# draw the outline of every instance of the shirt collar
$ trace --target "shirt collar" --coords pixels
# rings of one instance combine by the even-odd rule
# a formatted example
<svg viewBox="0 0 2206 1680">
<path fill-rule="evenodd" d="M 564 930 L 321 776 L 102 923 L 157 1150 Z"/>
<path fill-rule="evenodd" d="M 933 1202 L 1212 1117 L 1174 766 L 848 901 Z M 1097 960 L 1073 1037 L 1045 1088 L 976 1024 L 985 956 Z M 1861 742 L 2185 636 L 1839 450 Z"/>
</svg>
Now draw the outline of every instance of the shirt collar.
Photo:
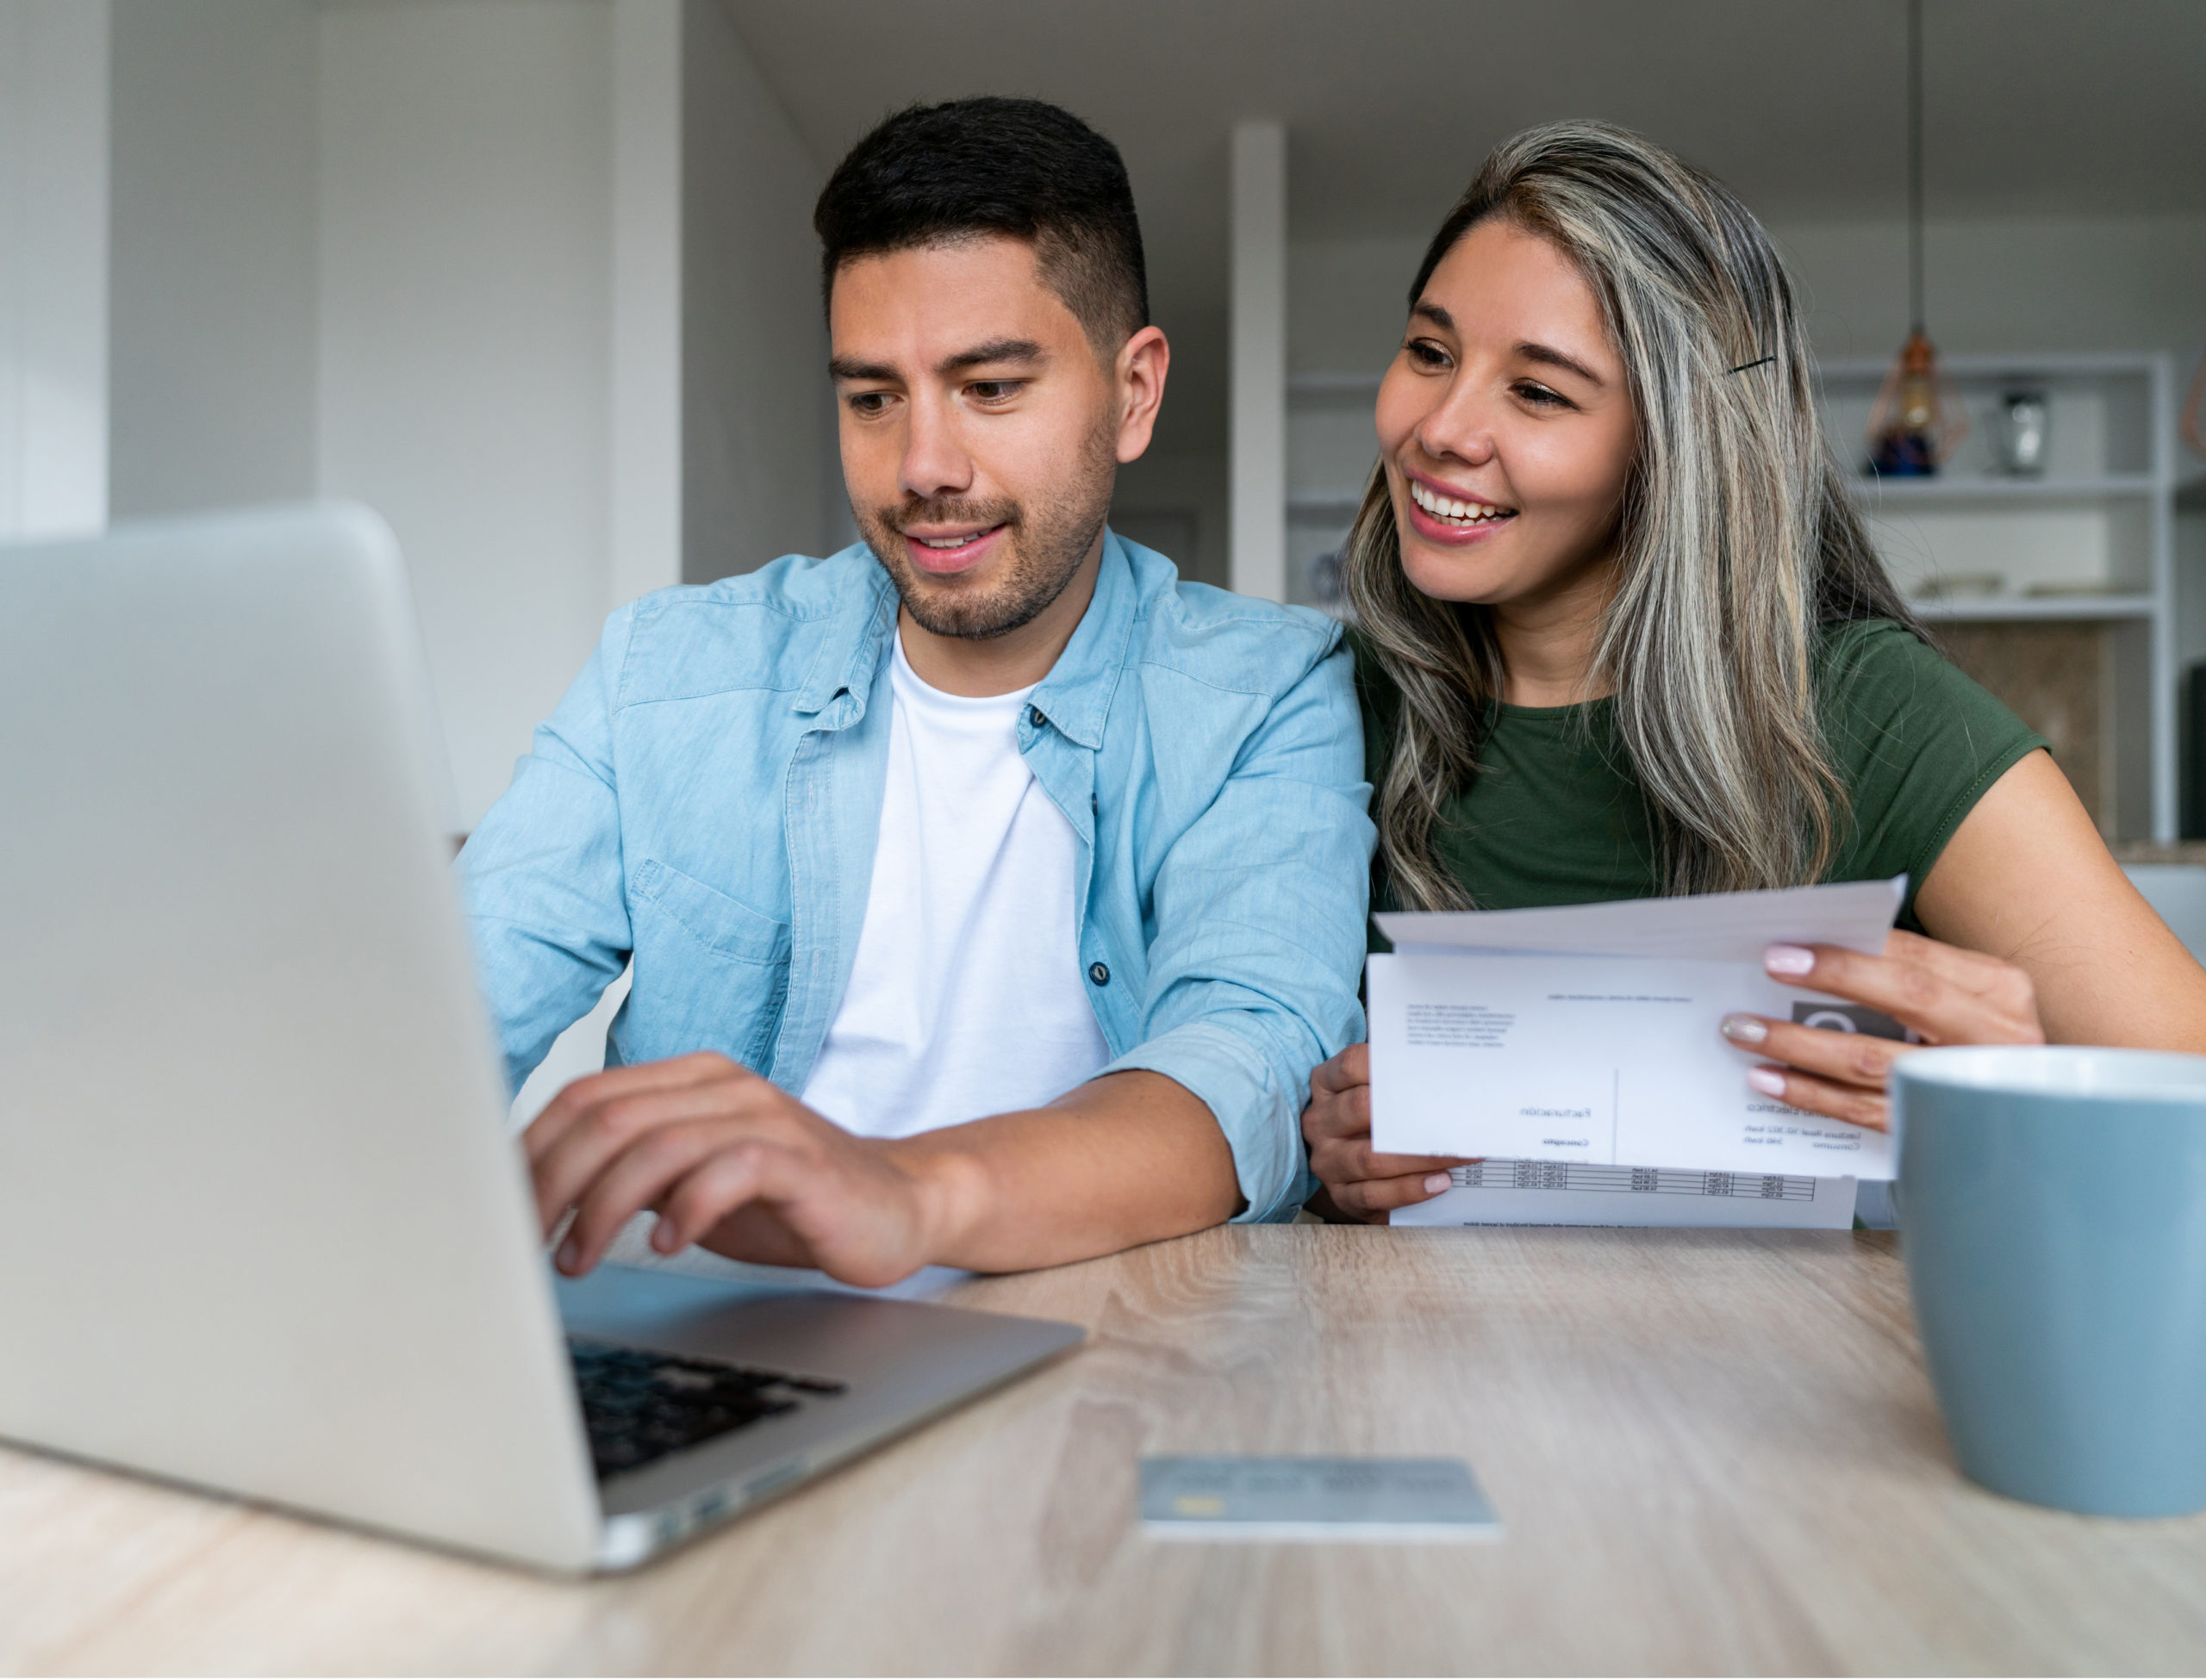
<svg viewBox="0 0 2206 1680">
<path fill-rule="evenodd" d="M 1068 645 L 1030 698 L 1030 705 L 1061 734 L 1091 750 L 1100 748 L 1105 723 L 1139 613 L 1139 588 L 1120 538 L 1106 530 L 1094 594 Z"/>
<path fill-rule="evenodd" d="M 1139 613 L 1139 588 L 1120 539 L 1106 529 L 1094 594 L 1066 649 L 1030 697 L 1029 705 L 1061 734 L 1091 750 L 1101 747 L 1103 727 Z M 863 542 L 834 558 L 862 561 L 865 583 L 851 611 L 837 616 L 794 703 L 799 713 L 817 714 L 844 692 L 854 698 L 851 722 L 862 717 L 876 677 L 891 650 L 888 641 L 896 624 L 896 597 L 892 580 Z"/>
<path fill-rule="evenodd" d="M 857 702 L 848 719 L 853 722 L 863 716 L 876 676 L 888 650 L 887 638 L 894 628 L 896 596 L 891 579 L 867 545 L 862 542 L 831 558 L 830 564 L 849 563 L 863 581 L 852 588 L 854 600 L 833 617 L 793 705 L 799 714 L 817 714 L 838 696 L 848 692 Z"/>
</svg>

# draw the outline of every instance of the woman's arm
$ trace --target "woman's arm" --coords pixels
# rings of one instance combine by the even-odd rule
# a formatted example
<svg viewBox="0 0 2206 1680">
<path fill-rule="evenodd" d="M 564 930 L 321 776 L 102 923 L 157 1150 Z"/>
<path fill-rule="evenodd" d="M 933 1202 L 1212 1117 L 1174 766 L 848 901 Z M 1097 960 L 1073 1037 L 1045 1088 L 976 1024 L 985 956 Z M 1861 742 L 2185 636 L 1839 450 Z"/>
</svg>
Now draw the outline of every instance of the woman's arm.
<svg viewBox="0 0 2206 1680">
<path fill-rule="evenodd" d="M 2206 973 L 2128 880 L 2050 756 L 2038 750 L 2016 762 L 1979 800 L 1956 831 L 1921 887 L 1916 909 L 1932 939 L 1896 931 L 1880 957 L 1835 948 L 1773 948 L 1773 977 L 1883 1010 L 1934 1044 L 2047 1042 L 2206 1051 Z M 1329 1216 L 1374 1221 L 1446 1187 L 1444 1160 L 1378 1155 L 1370 1148 L 1368 1051 L 1355 1045 L 1315 1073 L 1303 1129 L 1324 1192 L 1312 1205 Z M 1881 1130 L 1888 1124 L 1885 1083 L 1891 1063 L 1912 1047 L 1891 1040 L 1804 1027 L 1770 1017 L 1734 1014 L 1723 1025 L 1730 1042 L 1768 1060 L 1759 1073 L 1765 1091 L 1796 1106 Z"/>
<path fill-rule="evenodd" d="M 2113 859 L 2067 781 L 2043 750 L 2020 759 L 1979 800 L 1956 831 L 1921 886 L 1916 911 L 1932 940 L 1896 934 L 1883 957 L 1816 947 L 1810 965 L 1772 974 L 1787 981 L 1882 1009 L 1933 1043 L 2052 1042 L 2206 1052 L 2206 973 L 2144 899 Z M 1795 1105 L 1881 1129 L 1887 1123 L 1884 1084 L 1891 1061 L 1910 1047 L 1884 1040 L 1809 1029 L 1756 1016 L 1731 1016 L 1723 1025 L 1727 1037 L 1782 1066 L 1762 1070 L 1773 1094 Z"/>
</svg>

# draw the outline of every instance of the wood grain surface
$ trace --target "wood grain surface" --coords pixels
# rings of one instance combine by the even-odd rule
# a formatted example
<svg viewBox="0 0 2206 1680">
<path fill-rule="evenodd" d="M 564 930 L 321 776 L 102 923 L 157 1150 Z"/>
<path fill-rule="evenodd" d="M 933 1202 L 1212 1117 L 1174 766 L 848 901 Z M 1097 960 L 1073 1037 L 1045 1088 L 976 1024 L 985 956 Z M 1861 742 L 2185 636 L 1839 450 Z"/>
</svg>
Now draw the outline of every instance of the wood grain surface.
<svg viewBox="0 0 2206 1680">
<path fill-rule="evenodd" d="M 22 1453 L 0 1451 L 0 1670 L 22 1672 L 680 1672 L 2199 1671 L 2206 1667 L 2206 1519 L 2132 1524 L 2045 1512 L 1979 1491 L 1955 1475 L 1933 1406 L 1891 1239 L 1866 1233 L 1228 1229 L 1074 1267 L 963 1285 L 961 1304 L 1080 1320 L 1094 1331 L 1087 1348 L 632 1577 L 573 1584 L 484 1565 Z M 1486 1545 L 1260 1545 L 1150 1541 L 1133 1521 L 1137 1457 L 1166 1452 L 1464 1456 L 1476 1468 L 1507 1529 Z"/>
</svg>

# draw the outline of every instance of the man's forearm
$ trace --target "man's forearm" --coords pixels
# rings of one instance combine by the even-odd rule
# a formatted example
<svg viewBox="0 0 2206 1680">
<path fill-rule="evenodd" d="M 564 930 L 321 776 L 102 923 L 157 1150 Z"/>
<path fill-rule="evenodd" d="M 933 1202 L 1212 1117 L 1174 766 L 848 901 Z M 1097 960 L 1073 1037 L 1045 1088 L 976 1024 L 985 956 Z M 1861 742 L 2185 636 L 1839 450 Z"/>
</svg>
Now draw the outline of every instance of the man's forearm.
<svg viewBox="0 0 2206 1680">
<path fill-rule="evenodd" d="M 1174 1080 L 1156 1073 L 1131 1070 L 1090 1081 L 1046 1108 L 1001 1115 L 898 1141 L 894 1155 L 919 1181 L 935 1232 L 929 1245 L 934 1262 L 988 1272 L 1013 1271 L 1071 1262 L 1209 1228 L 1232 1217 L 1243 1204 L 1231 1150 L 1207 1105 Z"/>
</svg>

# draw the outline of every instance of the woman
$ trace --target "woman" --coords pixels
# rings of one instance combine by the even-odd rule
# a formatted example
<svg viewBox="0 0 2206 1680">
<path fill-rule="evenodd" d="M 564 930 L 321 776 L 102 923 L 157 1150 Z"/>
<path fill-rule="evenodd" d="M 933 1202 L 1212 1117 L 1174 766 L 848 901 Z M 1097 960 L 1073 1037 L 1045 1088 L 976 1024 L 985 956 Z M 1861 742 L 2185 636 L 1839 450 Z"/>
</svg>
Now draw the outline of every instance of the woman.
<svg viewBox="0 0 2206 1680">
<path fill-rule="evenodd" d="M 1380 456 L 1346 553 L 1378 828 L 1377 903 L 1410 909 L 1504 908 L 1908 874 L 1911 892 L 1884 955 L 1773 947 L 1773 976 L 1885 1011 L 1930 1043 L 2066 1042 L 2206 1050 L 2206 975 L 2129 884 L 2038 737 L 1931 650 L 1879 562 L 1822 434 L 1805 339 L 1792 283 L 1760 225 L 1729 191 L 1648 141 L 1602 124 L 1564 123 L 1527 131 L 1499 146 L 1434 238 L 1411 292 L 1410 324 L 1376 405 Z M 1371 1221 L 1448 1188 L 1447 1160 L 1372 1152 L 1366 1048 L 1353 1047 L 1317 1070 L 1304 1124 L 1324 1213 Z M 1895 1042 L 1736 1014 L 1721 1024 L 1754 1089 L 1801 1108 L 1881 1129 Z"/>
</svg>

